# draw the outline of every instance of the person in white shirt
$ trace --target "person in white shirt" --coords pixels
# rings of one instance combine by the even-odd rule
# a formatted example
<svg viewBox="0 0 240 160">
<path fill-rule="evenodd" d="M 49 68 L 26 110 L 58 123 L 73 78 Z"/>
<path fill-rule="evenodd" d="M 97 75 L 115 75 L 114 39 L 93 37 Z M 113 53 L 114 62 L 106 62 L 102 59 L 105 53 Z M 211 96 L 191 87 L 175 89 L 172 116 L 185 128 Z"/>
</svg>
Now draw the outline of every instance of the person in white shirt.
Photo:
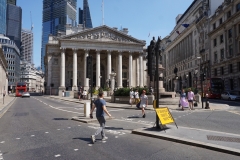
<svg viewBox="0 0 240 160">
<path fill-rule="evenodd" d="M 130 94 L 130 102 L 132 108 L 132 104 L 134 103 L 134 92 L 132 88 L 131 87 Z"/>
<path fill-rule="evenodd" d="M 145 110 L 146 106 L 147 108 L 148 102 L 148 98 L 146 94 L 146 91 L 144 90 L 143 89 L 142 94 L 140 98 L 140 107 L 142 110 L 142 117 L 145 118 L 146 117 Z"/>
<path fill-rule="evenodd" d="M 87 91 L 85 89 L 83 92 L 83 99 L 86 99 L 87 95 Z"/>
<path fill-rule="evenodd" d="M 187 95 L 189 104 L 189 106 L 190 108 L 188 109 L 193 110 L 193 101 L 195 100 L 195 96 L 193 92 L 192 93 L 191 89 L 190 87 Z"/>
<path fill-rule="evenodd" d="M 139 99 L 139 93 L 137 89 L 134 94 L 135 96 L 135 103 L 138 104 L 140 100 Z"/>
</svg>

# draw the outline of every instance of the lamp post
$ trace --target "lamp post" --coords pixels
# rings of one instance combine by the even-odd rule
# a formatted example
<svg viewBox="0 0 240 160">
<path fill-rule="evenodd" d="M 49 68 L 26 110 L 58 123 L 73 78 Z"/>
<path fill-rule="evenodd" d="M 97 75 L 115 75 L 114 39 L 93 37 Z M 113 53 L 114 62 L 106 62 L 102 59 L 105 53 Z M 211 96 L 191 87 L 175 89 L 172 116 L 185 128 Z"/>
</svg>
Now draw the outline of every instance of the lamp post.
<svg viewBox="0 0 240 160">
<path fill-rule="evenodd" d="M 201 57 L 197 57 L 197 59 L 200 59 L 200 66 L 199 64 L 200 68 L 200 73 L 201 87 L 201 96 L 202 108 L 204 108 L 203 105 L 203 80 L 202 76 L 203 78 L 202 74 L 203 76 L 202 62 L 202 58 Z"/>
<path fill-rule="evenodd" d="M 195 81 L 196 85 L 195 90 L 195 94 L 199 93 L 198 92 L 197 87 L 197 76 L 198 70 L 196 69 L 195 68 L 194 75 L 196 82 Z"/>
</svg>

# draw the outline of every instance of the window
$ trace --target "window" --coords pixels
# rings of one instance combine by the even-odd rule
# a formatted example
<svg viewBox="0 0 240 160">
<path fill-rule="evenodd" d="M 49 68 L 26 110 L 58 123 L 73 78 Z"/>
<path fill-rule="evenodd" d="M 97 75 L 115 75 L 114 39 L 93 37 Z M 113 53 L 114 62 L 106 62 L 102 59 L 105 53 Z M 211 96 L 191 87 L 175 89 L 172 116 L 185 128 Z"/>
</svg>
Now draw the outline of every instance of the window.
<svg viewBox="0 0 240 160">
<path fill-rule="evenodd" d="M 214 39 L 214 46 L 215 48 L 217 44 L 217 40 L 215 39 Z"/>
<path fill-rule="evenodd" d="M 215 68 L 214 71 L 214 75 L 217 76 L 217 68 Z"/>
<path fill-rule="evenodd" d="M 240 72 L 240 62 L 237 62 L 237 71 Z"/>
<path fill-rule="evenodd" d="M 231 11 L 228 11 L 227 14 L 227 18 L 230 18 L 231 16 Z"/>
<path fill-rule="evenodd" d="M 127 78 L 127 72 L 123 72 L 122 74 L 122 78 Z"/>
<path fill-rule="evenodd" d="M 223 43 L 224 41 L 223 35 L 220 35 L 220 43 Z"/>
<path fill-rule="evenodd" d="M 233 49 L 232 45 L 229 45 L 229 56 L 232 56 L 233 54 Z"/>
<path fill-rule="evenodd" d="M 219 19 L 219 23 L 221 26 L 222 22 L 222 18 Z"/>
<path fill-rule="evenodd" d="M 214 52 L 214 62 L 217 62 L 218 59 L 217 52 Z"/>
<path fill-rule="evenodd" d="M 240 11 L 240 4 L 239 2 L 236 6 L 236 12 Z"/>
<path fill-rule="evenodd" d="M 229 64 L 229 73 L 232 73 L 233 72 L 232 68 L 233 70 L 232 64 Z"/>
<path fill-rule="evenodd" d="M 221 75 L 224 75 L 224 67 L 221 67 Z"/>
<path fill-rule="evenodd" d="M 224 59 L 224 49 L 221 49 L 220 53 L 221 51 L 221 60 Z"/>
<path fill-rule="evenodd" d="M 228 38 L 232 38 L 232 29 L 229 29 L 228 32 Z"/>
<path fill-rule="evenodd" d="M 213 24 L 213 29 L 216 29 L 216 23 Z"/>
</svg>

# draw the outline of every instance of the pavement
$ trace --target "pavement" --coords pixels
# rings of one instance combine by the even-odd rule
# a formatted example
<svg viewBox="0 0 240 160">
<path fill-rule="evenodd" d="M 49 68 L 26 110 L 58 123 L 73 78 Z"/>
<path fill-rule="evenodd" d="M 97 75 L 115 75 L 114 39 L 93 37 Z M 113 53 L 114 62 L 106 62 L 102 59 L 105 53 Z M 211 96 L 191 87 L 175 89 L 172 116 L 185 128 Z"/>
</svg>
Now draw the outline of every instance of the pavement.
<svg viewBox="0 0 240 160">
<path fill-rule="evenodd" d="M 201 129 L 193 128 L 178 126 L 178 128 L 174 125 L 167 125 L 165 129 L 156 129 L 155 127 L 147 128 L 141 128 L 132 130 L 132 134 L 135 134 L 150 137 L 161 139 L 188 145 L 193 146 L 199 147 L 216 151 L 234 155 L 240 156 L 240 135 L 236 134 L 221 132 L 210 130 L 205 130 Z M 202 109 L 201 102 L 196 108 L 195 106 L 195 111 L 199 110 L 200 111 L 208 111 L 212 110 L 220 111 L 229 110 L 230 106 L 223 104 L 218 104 L 210 103 L 210 109 Z M 136 109 L 136 106 L 131 107 L 131 105 L 114 103 L 107 102 L 107 107 L 112 108 L 132 109 Z M 70 97 L 49 96 L 52 98 L 67 101 L 84 104 L 85 102 L 89 102 L 89 100 L 83 100 L 79 101 L 78 99 L 74 99 Z M 71 119 L 85 123 L 90 123 L 97 120 L 84 117 L 74 117 Z M 179 110 L 179 107 L 176 105 L 161 105 L 158 107 L 167 107 L 171 110 Z M 154 110 L 152 105 L 148 105 L 148 110 Z M 110 97 L 105 97 L 108 102 Z"/>
<path fill-rule="evenodd" d="M 16 99 L 16 97 L 12 94 L 8 94 L 10 95 L 6 95 L 3 100 L 3 98 L 0 98 L 0 119 L 4 113 L 8 110 L 11 105 L 12 104 L 13 104 Z"/>
</svg>

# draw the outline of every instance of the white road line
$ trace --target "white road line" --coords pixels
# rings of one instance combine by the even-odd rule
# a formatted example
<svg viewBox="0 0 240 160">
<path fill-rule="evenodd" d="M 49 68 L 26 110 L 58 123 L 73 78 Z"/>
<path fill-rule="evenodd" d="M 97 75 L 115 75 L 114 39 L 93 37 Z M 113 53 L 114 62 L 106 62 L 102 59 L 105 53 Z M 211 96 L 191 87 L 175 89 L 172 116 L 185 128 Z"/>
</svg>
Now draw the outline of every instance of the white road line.
<svg viewBox="0 0 240 160">
<path fill-rule="evenodd" d="M 45 132 L 47 134 L 50 132 Z"/>
<path fill-rule="evenodd" d="M 31 137 L 35 137 L 35 135 L 31 135 Z"/>
<path fill-rule="evenodd" d="M 67 127 L 70 129 L 72 127 Z"/>
<path fill-rule="evenodd" d="M 78 149 L 74 149 L 74 151 L 78 151 Z"/>
<path fill-rule="evenodd" d="M 83 115 L 83 113 L 76 112 L 65 110 L 55 107 L 54 107 L 50 105 L 48 106 L 54 109 L 55 109 L 66 112 L 74 113 L 78 114 Z"/>
<path fill-rule="evenodd" d="M 92 146 L 92 144 L 88 144 L 88 146 Z"/>
<path fill-rule="evenodd" d="M 1 141 L 3 142 L 0 142 L 1 144 L 5 143 L 5 141 Z"/>
<path fill-rule="evenodd" d="M 16 138 L 18 140 L 22 138 Z"/>
<path fill-rule="evenodd" d="M 126 109 L 119 109 L 111 110 L 110 108 L 109 112 L 119 111 L 124 110 Z"/>
<path fill-rule="evenodd" d="M 61 129 L 56 129 L 59 130 Z"/>
<path fill-rule="evenodd" d="M 56 157 L 60 157 L 62 155 L 59 154 L 57 155 L 54 156 Z"/>
<path fill-rule="evenodd" d="M 139 124 L 139 122 L 127 121 L 119 119 L 113 119 L 113 120 L 127 122 Z M 150 124 L 140 123 L 148 126 L 153 126 Z"/>
</svg>

